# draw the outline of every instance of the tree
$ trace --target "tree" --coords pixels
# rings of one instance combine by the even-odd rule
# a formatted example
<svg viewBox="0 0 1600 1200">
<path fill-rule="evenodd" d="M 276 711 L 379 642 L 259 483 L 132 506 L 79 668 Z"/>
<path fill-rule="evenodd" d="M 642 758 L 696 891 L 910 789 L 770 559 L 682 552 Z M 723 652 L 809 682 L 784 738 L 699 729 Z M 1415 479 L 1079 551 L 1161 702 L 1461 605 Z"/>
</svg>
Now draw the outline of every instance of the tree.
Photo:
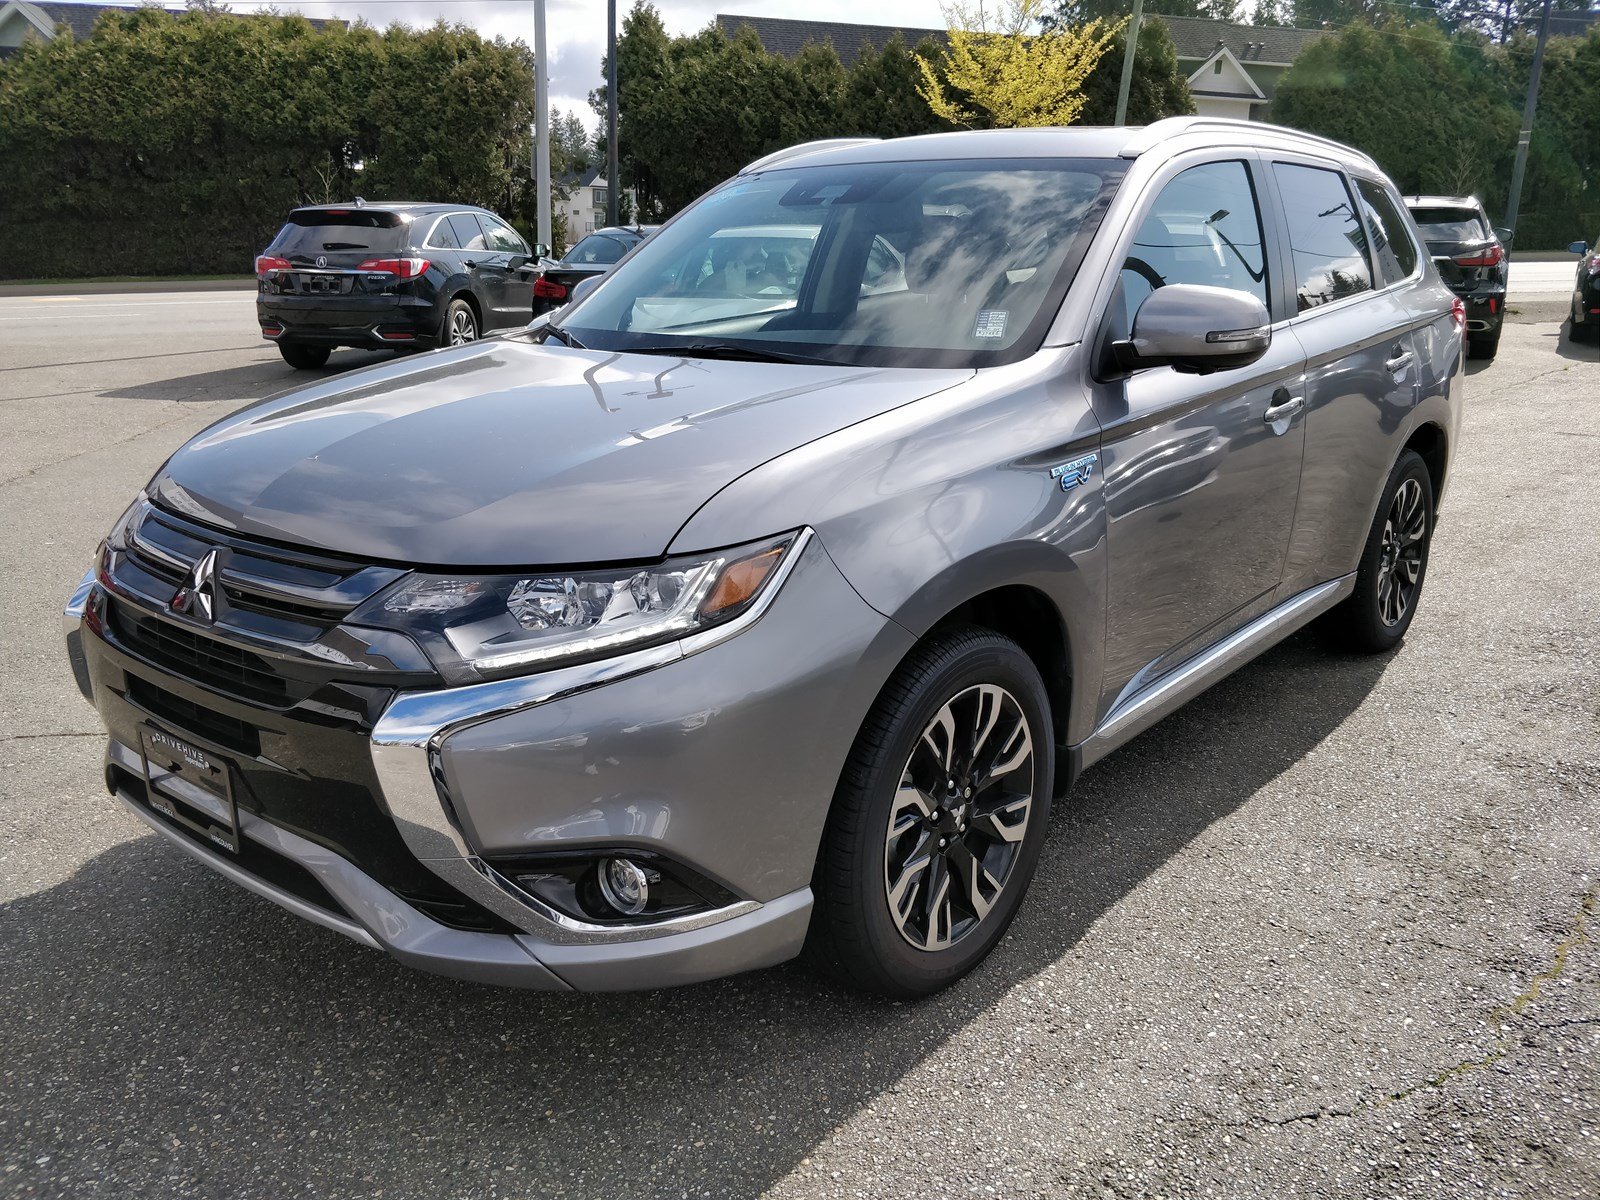
<svg viewBox="0 0 1600 1200">
<path fill-rule="evenodd" d="M 587 127 L 576 113 L 563 113 L 558 109 L 552 109 L 550 115 L 551 170 L 554 176 L 584 172 L 597 158 L 593 141 Z"/>
<path fill-rule="evenodd" d="M 1142 22 L 1137 41 L 1126 120 L 1130 124 L 1147 124 L 1165 117 L 1188 114 L 1195 111 L 1185 72 L 1180 66 L 1168 27 L 1157 16 Z M 1113 123 L 1126 44 L 1126 28 L 1118 29 L 1113 41 L 1086 81 L 1084 91 L 1086 102 L 1079 120 L 1088 125 L 1109 125 Z"/>
<path fill-rule="evenodd" d="M 1369 152 L 1404 191 L 1482 190 L 1504 170 L 1514 147 L 1518 114 L 1492 80 L 1474 69 L 1470 47 L 1451 40 L 1433 24 L 1408 25 L 1392 17 L 1374 26 L 1359 21 L 1311 43 L 1280 80 L 1269 112 L 1273 121 L 1329 136 Z M 1463 159 L 1462 145 L 1473 147 L 1473 154 Z"/>
<path fill-rule="evenodd" d="M 961 127 L 1003 127 L 1071 124 L 1085 106 L 1084 84 L 1118 31 L 1095 20 L 1078 27 L 1065 27 L 1035 32 L 1043 10 L 1043 0 L 1007 0 L 1000 16 L 992 21 L 982 4 L 974 9 L 959 1 L 946 11 L 949 28 L 949 45 L 936 56 L 918 57 L 923 78 L 918 90 L 936 117 Z"/>
<path fill-rule="evenodd" d="M 1045 30 L 1071 28 L 1098 19 L 1110 24 L 1132 15 L 1132 0 L 1056 0 L 1055 6 L 1041 16 L 1041 25 Z M 1224 21 L 1240 20 L 1241 0 L 1146 0 L 1142 10 L 1145 15 L 1159 15 L 1193 17 Z"/>
<path fill-rule="evenodd" d="M 880 52 L 869 43 L 863 45 L 849 71 L 844 94 L 841 132 L 886 138 L 916 135 L 950 129 L 950 125 L 935 114 L 917 88 L 922 79 L 919 57 L 934 58 L 939 48 L 930 38 L 911 51 L 897 31 Z"/>
</svg>

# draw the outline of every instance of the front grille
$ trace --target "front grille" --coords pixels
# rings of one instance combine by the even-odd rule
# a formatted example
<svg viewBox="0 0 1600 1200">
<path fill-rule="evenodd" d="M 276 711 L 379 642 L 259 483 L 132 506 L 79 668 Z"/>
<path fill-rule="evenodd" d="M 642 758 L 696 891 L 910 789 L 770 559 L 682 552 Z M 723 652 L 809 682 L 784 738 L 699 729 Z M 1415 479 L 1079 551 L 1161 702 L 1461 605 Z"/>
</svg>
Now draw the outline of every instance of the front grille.
<svg viewBox="0 0 1600 1200">
<path fill-rule="evenodd" d="M 165 720 L 183 732 L 192 732 L 230 751 L 253 758 L 259 756 L 261 751 L 259 730 L 244 721 L 186 699 L 130 673 L 127 677 L 127 697 L 155 717 Z"/>
<path fill-rule="evenodd" d="M 261 704 L 281 706 L 289 701 L 288 681 L 275 671 L 267 659 L 236 646 L 206 636 L 179 625 L 150 616 L 113 599 L 108 602 L 109 623 L 114 636 L 127 647 L 160 667 L 232 695 Z"/>
</svg>

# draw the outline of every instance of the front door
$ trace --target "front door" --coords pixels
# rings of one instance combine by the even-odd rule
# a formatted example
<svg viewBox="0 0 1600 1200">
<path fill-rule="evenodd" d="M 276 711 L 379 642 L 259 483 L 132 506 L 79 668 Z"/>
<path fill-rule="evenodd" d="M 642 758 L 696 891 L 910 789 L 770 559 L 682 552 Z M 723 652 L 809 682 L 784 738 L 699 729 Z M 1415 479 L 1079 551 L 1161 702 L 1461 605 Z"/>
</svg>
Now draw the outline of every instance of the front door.
<svg viewBox="0 0 1600 1200">
<path fill-rule="evenodd" d="M 1280 581 L 1298 496 L 1304 437 L 1301 349 L 1295 339 L 1276 333 L 1266 355 L 1251 366 L 1199 376 L 1157 366 L 1096 386 L 1093 403 L 1104 432 L 1102 463 L 1107 524 L 1108 601 L 1102 713 L 1271 606 Z M 1183 167 L 1162 186 L 1130 239 L 1109 317 L 1109 336 L 1130 325 L 1140 303 L 1156 288 L 1184 282 L 1249 292 L 1273 308 L 1257 162 L 1231 159 Z"/>
<path fill-rule="evenodd" d="M 494 282 L 492 297 L 493 313 L 487 323 L 494 328 L 526 325 L 532 318 L 533 284 L 534 274 L 530 251 L 519 235 L 504 223 L 484 214 L 478 214 L 492 255 L 484 269 L 485 278 L 492 277 Z"/>
</svg>

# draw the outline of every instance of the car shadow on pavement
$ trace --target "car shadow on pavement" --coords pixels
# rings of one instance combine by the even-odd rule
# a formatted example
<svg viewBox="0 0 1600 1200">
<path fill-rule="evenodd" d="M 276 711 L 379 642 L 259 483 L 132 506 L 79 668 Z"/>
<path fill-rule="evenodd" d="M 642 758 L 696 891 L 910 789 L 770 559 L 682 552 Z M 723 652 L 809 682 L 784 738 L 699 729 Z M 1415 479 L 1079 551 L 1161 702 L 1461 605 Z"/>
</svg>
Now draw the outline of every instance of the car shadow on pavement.
<svg viewBox="0 0 1600 1200">
<path fill-rule="evenodd" d="M 783 1177 L 854 1115 L 900 1085 L 907 1073 L 1039 971 L 1062 968 L 1093 924 L 1211 825 L 1246 804 L 1273 805 L 1273 781 L 1315 748 L 1365 701 L 1391 659 L 1335 656 L 1305 633 L 1248 666 L 1087 774 L 1057 811 L 1027 904 L 991 960 L 948 992 L 915 1005 L 861 998 L 794 965 L 695 987 L 636 995 L 549 995 L 473 986 L 409 971 L 252 897 L 147 835 L 104 852 L 60 885 L 0 907 L 0 998 L 7 1016 L 0 1030 L 12 1121 L 0 1121 L 8 1187 L 54 1194 L 187 1194 L 178 1182 L 204 1179 L 211 1195 L 463 1196 L 629 1194 L 755 1197 Z"/>
<path fill-rule="evenodd" d="M 1561 323 L 1556 333 L 1542 332 L 1541 337 L 1556 339 L 1556 353 L 1564 358 L 1590 363 L 1600 363 L 1600 344 L 1595 341 L 1582 342 L 1574 341 L 1572 337 L 1573 328 L 1570 318 Z"/>
<path fill-rule="evenodd" d="M 289 367 L 276 353 L 245 364 L 184 376 L 167 377 L 149 382 L 110 388 L 97 394 L 107 398 L 191 402 L 255 400 L 313 384 L 325 378 L 352 370 L 393 361 L 394 353 L 386 351 L 341 350 L 335 353 L 323 369 L 299 370 Z"/>
</svg>

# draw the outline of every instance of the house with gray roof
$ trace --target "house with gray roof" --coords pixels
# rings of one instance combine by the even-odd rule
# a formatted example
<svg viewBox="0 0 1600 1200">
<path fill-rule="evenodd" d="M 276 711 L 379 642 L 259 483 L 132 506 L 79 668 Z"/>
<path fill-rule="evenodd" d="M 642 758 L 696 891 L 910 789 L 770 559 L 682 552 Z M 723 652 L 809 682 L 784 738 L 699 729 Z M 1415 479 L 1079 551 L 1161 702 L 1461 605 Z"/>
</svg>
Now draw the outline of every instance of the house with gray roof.
<svg viewBox="0 0 1600 1200">
<path fill-rule="evenodd" d="M 1322 30 L 1243 25 L 1197 18 L 1161 16 L 1174 41 L 1180 64 L 1186 72 L 1198 114 L 1262 120 L 1279 78 L 1305 46 L 1323 34 Z M 749 26 L 769 52 L 793 58 L 807 43 L 829 44 L 848 67 L 866 44 L 880 51 L 897 33 L 909 48 L 928 37 L 940 42 L 946 37 L 943 29 L 873 25 L 726 14 L 716 16 L 717 27 L 731 37 L 743 26 Z"/>
<path fill-rule="evenodd" d="M 64 28 L 79 42 L 89 37 L 99 16 L 106 11 L 132 11 L 134 6 L 70 2 L 66 0 L 0 0 L 0 59 L 7 57 L 29 41 L 47 42 L 54 40 Z M 346 25 L 346 21 L 335 19 L 310 19 L 313 26 Z M 187 10 L 180 8 L 165 8 L 165 12 L 181 16 Z"/>
</svg>

